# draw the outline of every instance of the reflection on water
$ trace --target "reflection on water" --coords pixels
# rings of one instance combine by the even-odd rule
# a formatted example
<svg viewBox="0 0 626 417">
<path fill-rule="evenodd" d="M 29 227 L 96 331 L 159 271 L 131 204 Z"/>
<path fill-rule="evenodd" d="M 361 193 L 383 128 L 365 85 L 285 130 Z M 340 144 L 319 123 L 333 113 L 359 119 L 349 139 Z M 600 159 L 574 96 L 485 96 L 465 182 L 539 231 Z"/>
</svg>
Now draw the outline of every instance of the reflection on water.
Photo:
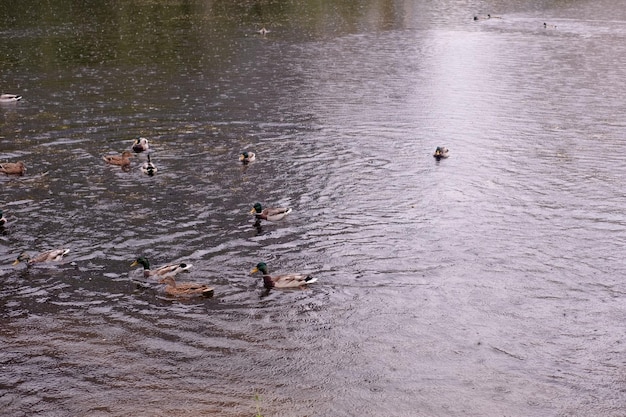
<svg viewBox="0 0 626 417">
<path fill-rule="evenodd" d="M 0 162 L 23 160 L 28 167 L 25 177 L 1 177 L 1 208 L 9 221 L 0 234 L 1 404 L 8 415 L 202 415 L 251 416 L 259 406 L 263 415 L 303 416 L 619 415 L 624 407 L 621 336 L 623 262 L 619 258 L 624 226 L 622 182 L 626 174 L 621 149 L 624 75 L 620 60 L 626 22 L 613 4 L 560 4 L 546 8 L 543 2 L 472 4 L 462 7 L 457 2 L 150 2 L 121 5 L 111 2 L 75 4 L 27 2 L 18 7 L 0 5 L 2 91 L 23 94 L 23 102 L 0 108 Z M 130 262 L 143 254 L 155 265 L 181 261 L 194 265 L 178 279 L 215 286 L 214 298 L 180 300 L 165 296 L 157 282 L 145 282 Z M 260 277 L 248 271 L 263 260 L 275 271 L 312 273 L 319 281 L 306 290 L 265 291 Z M 134 155 L 129 170 L 105 164 L 101 156 L 127 151 L 138 136 L 148 138 L 158 175 L 143 175 L 146 153 Z M 10 266 L 17 254 L 70 246 L 67 262 L 47 267 Z M 282 222 L 256 224 L 249 212 L 255 202 L 295 208 Z M 436 145 L 450 148 L 450 157 L 437 162 L 431 157 Z M 256 161 L 243 166 L 237 159 L 243 150 L 256 152 Z M 503 18 L 472 21 L 477 13 L 493 13 Z M 542 26 L 547 19 L 558 27 L 548 33 Z"/>
</svg>

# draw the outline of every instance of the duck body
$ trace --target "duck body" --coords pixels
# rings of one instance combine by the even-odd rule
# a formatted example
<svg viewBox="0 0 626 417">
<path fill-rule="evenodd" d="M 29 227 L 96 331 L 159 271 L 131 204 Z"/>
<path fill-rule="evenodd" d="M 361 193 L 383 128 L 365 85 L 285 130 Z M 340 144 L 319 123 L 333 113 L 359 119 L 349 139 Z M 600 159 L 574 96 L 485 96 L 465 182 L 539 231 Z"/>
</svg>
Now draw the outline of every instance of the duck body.
<svg viewBox="0 0 626 417">
<path fill-rule="evenodd" d="M 175 264 L 169 264 L 159 267 L 155 269 L 150 269 L 150 264 L 147 258 L 142 256 L 136 259 L 130 266 L 134 267 L 138 265 L 142 265 L 144 269 L 143 273 L 145 278 L 152 277 L 157 277 L 174 276 L 179 273 L 190 269 L 193 265 L 185 263 Z"/>
<path fill-rule="evenodd" d="M 548 24 L 544 22 L 543 25 L 544 28 L 547 29 L 556 29 L 556 25 Z"/>
<path fill-rule="evenodd" d="M 103 159 L 106 163 L 119 166 L 129 166 L 130 164 L 130 158 L 132 157 L 132 153 L 128 151 L 124 151 L 121 155 L 109 155 L 103 156 Z"/>
<path fill-rule="evenodd" d="M 22 96 L 14 94 L 9 94 L 3 93 L 5 94 L 0 94 L 0 103 L 14 103 L 21 100 Z"/>
<path fill-rule="evenodd" d="M 280 207 L 272 208 L 263 208 L 260 203 L 256 203 L 250 212 L 250 214 L 254 214 L 257 220 L 262 220 L 260 219 L 271 221 L 279 221 L 292 212 L 292 208 L 284 208 Z"/>
<path fill-rule="evenodd" d="M 239 161 L 243 162 L 245 164 L 255 161 L 255 153 L 246 151 L 245 151 L 241 153 L 239 157 Z"/>
<path fill-rule="evenodd" d="M 20 175 L 20 176 L 24 174 L 26 170 L 26 168 L 23 162 L 21 161 L 17 161 L 19 162 L 12 163 L 8 163 L 0 164 L 0 172 L 4 173 L 7 175 Z"/>
<path fill-rule="evenodd" d="M 136 153 L 140 153 L 149 150 L 149 143 L 147 139 L 142 137 L 138 137 L 134 142 L 132 146 L 132 150 Z"/>
<path fill-rule="evenodd" d="M 13 263 L 13 265 L 17 265 L 21 262 L 26 262 L 28 266 L 37 263 L 57 262 L 62 260 L 65 255 L 71 250 L 67 248 L 60 248 L 40 253 L 31 258 L 27 253 L 21 253 Z"/>
<path fill-rule="evenodd" d="M 148 160 L 147 162 L 143 164 L 141 169 L 143 173 L 149 176 L 153 176 L 157 173 L 157 168 L 154 163 L 152 163 L 150 159 L 150 155 L 148 155 Z"/>
<path fill-rule="evenodd" d="M 289 288 L 306 288 L 308 284 L 311 284 L 317 281 L 317 279 L 308 275 L 295 273 L 283 274 L 272 276 L 269 274 L 267 266 L 264 262 L 260 262 L 256 266 L 250 273 L 253 274 L 260 271 L 263 275 L 264 287 L 268 289 L 275 288 L 280 288 L 284 289 Z"/>
<path fill-rule="evenodd" d="M 437 160 L 438 160 L 442 158 L 447 158 L 449 155 L 449 151 L 447 148 L 443 147 L 437 147 L 433 155 Z"/>
<path fill-rule="evenodd" d="M 199 296 L 208 298 L 214 296 L 214 288 L 203 284 L 189 282 L 177 283 L 172 276 L 168 276 L 161 279 L 159 283 L 166 285 L 164 291 L 166 295 L 176 297 L 190 297 Z"/>
</svg>

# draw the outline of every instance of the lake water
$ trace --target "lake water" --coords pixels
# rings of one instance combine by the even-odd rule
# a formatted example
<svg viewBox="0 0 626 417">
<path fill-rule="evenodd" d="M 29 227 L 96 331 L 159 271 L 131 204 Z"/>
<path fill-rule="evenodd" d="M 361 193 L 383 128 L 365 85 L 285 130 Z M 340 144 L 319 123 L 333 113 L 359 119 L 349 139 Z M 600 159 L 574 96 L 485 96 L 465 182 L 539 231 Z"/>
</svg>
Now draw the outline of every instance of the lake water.
<svg viewBox="0 0 626 417">
<path fill-rule="evenodd" d="M 23 160 L 28 168 L 25 177 L 0 177 L 1 207 L 9 221 L 0 237 L 0 406 L 6 416 L 329 416 L 623 416 L 626 412 L 626 287 L 623 248 L 626 241 L 624 131 L 626 76 L 626 9 L 611 1 L 319 1 L 153 1 L 24 2 L 0 5 L 0 91 L 24 95 L 20 103 L 0 106 L 0 162 Z M 129 266 L 141 254 L 155 265 L 188 261 L 194 268 L 177 278 L 215 286 L 213 299 L 168 299 L 158 285 L 138 286 L 142 271 Z M 270 272 L 311 272 L 319 281 L 303 291 L 263 290 L 261 277 L 248 273 L 260 260 L 268 263 Z M 127 150 L 138 135 L 149 139 L 158 174 L 150 178 L 139 170 L 146 157 L 138 154 L 128 172 L 105 164 L 101 156 Z M 11 266 L 20 252 L 34 253 L 58 247 L 72 248 L 64 263 L 50 267 Z M 285 221 L 256 226 L 248 213 L 255 202 L 294 208 Z M 257 161 L 243 167 L 237 160 L 241 150 L 256 151 Z M 436 162 L 431 154 L 438 145 L 450 148 L 450 157 Z"/>
</svg>

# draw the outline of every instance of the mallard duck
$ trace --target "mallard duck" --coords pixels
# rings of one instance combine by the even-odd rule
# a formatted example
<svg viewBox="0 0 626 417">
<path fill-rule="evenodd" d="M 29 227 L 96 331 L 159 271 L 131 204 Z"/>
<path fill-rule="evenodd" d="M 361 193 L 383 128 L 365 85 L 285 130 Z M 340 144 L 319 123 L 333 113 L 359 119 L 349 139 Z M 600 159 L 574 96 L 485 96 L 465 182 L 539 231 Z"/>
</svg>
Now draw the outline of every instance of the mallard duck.
<svg viewBox="0 0 626 417">
<path fill-rule="evenodd" d="M 436 159 L 447 158 L 449 155 L 449 151 L 447 148 L 443 147 L 437 147 L 433 155 Z"/>
<path fill-rule="evenodd" d="M 184 297 L 200 296 L 207 297 L 212 297 L 214 293 L 214 289 L 213 288 L 203 284 L 189 282 L 177 283 L 172 276 L 167 276 L 158 282 L 166 285 L 164 290 L 167 295 L 177 297 L 183 296 Z"/>
<path fill-rule="evenodd" d="M 256 203 L 250 212 L 250 214 L 254 214 L 259 221 L 261 219 L 271 221 L 278 221 L 283 219 L 284 217 L 292 212 L 292 208 L 266 208 L 264 209 L 260 203 Z"/>
<path fill-rule="evenodd" d="M 138 265 L 142 265 L 144 269 L 144 277 L 159 276 L 165 276 L 167 275 L 174 276 L 180 272 L 185 271 L 191 268 L 193 265 L 185 263 L 175 264 L 170 264 L 159 267 L 155 269 L 150 269 L 150 264 L 147 258 L 142 256 L 136 259 L 130 266 L 134 267 Z"/>
<path fill-rule="evenodd" d="M 0 103 L 11 103 L 16 102 L 22 99 L 22 96 L 13 94 L 0 94 Z"/>
<path fill-rule="evenodd" d="M 269 274 L 267 266 L 264 262 L 260 262 L 252 269 L 250 273 L 253 274 L 260 271 L 263 275 L 264 286 L 269 289 L 272 288 L 304 288 L 309 284 L 316 282 L 317 279 L 307 275 L 294 273 L 271 276 Z"/>
<path fill-rule="evenodd" d="M 141 169 L 143 173 L 150 176 L 154 176 L 155 175 L 157 171 L 157 167 L 151 162 L 150 155 L 147 155 L 148 159 L 146 163 L 143 164 Z"/>
<path fill-rule="evenodd" d="M 0 227 L 3 227 L 7 222 L 7 220 L 2 210 L 0 210 Z"/>
<path fill-rule="evenodd" d="M 255 160 L 255 153 L 246 151 L 242 152 L 239 157 L 239 161 L 243 162 L 245 164 L 251 162 Z"/>
<path fill-rule="evenodd" d="M 7 175 L 20 175 L 20 176 L 24 174 L 26 170 L 26 168 L 23 162 L 21 161 L 17 161 L 19 162 L 12 163 L 8 163 L 0 164 L 0 172 L 2 172 L 6 174 Z"/>
<path fill-rule="evenodd" d="M 13 265 L 17 265 L 21 262 L 26 262 L 28 266 L 36 263 L 57 262 L 63 259 L 64 255 L 65 255 L 71 250 L 67 248 L 60 248 L 41 253 L 31 258 L 27 253 L 21 253 L 13 263 Z"/>
<path fill-rule="evenodd" d="M 103 156 L 103 160 L 108 163 L 111 164 L 121 166 L 126 166 L 130 165 L 130 158 L 133 156 L 131 152 L 127 151 L 123 151 L 121 155 L 111 155 Z"/>
<path fill-rule="evenodd" d="M 138 137 L 134 142 L 132 146 L 132 150 L 136 153 L 144 152 L 149 150 L 149 144 L 147 139 L 142 137 Z"/>
</svg>

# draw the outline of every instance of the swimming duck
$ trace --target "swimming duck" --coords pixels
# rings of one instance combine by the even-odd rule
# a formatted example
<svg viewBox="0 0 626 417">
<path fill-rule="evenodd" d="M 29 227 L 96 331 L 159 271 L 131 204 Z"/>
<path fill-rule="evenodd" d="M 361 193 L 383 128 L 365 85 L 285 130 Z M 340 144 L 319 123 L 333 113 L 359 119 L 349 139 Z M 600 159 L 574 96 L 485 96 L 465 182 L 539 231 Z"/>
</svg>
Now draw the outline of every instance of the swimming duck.
<svg viewBox="0 0 626 417">
<path fill-rule="evenodd" d="M 21 253 L 13 263 L 13 265 L 17 265 L 21 262 L 26 262 L 28 266 L 36 263 L 57 262 L 63 259 L 64 255 L 65 255 L 71 250 L 67 248 L 60 248 L 41 253 L 31 258 L 27 253 Z"/>
<path fill-rule="evenodd" d="M 251 270 L 250 275 L 260 271 L 263 275 L 264 286 L 269 289 L 272 288 L 304 288 L 309 284 L 316 282 L 317 279 L 307 275 L 291 273 L 292 274 L 283 274 L 270 277 L 267 266 L 264 262 L 260 262 Z"/>
<path fill-rule="evenodd" d="M 13 94 L 0 94 L 0 103 L 11 103 L 16 102 L 22 99 L 22 96 Z"/>
<path fill-rule="evenodd" d="M 6 174 L 7 175 L 20 175 L 20 176 L 24 174 L 26 170 L 24 163 L 21 161 L 19 161 L 15 163 L 8 163 L 0 164 L 0 172 L 2 172 Z"/>
<path fill-rule="evenodd" d="M 144 277 L 159 276 L 165 276 L 167 275 L 174 276 L 180 272 L 185 271 L 191 268 L 193 265 L 184 263 L 176 264 L 168 264 L 155 269 L 150 270 L 150 264 L 147 258 L 142 256 L 136 259 L 130 266 L 134 267 L 138 265 L 142 265 L 144 269 Z"/>
<path fill-rule="evenodd" d="M 124 167 L 125 166 L 129 166 L 130 164 L 130 158 L 133 156 L 132 153 L 128 151 L 124 151 L 121 155 L 111 155 L 103 156 L 103 160 L 107 163 Z"/>
<path fill-rule="evenodd" d="M 449 155 L 449 151 L 447 148 L 443 147 L 437 147 L 433 155 L 437 160 L 438 160 L 442 158 L 447 158 Z"/>
<path fill-rule="evenodd" d="M 148 153 L 148 158 L 147 162 L 143 164 L 142 168 L 141 168 L 143 173 L 149 176 L 153 176 L 156 174 L 157 170 L 156 166 L 152 163 L 150 159 L 150 155 Z"/>
<path fill-rule="evenodd" d="M 142 137 L 138 137 L 134 142 L 132 146 L 132 150 L 136 153 L 144 152 L 149 150 L 149 144 L 147 139 Z"/>
<path fill-rule="evenodd" d="M 258 221 L 261 219 L 271 221 L 278 221 L 283 219 L 287 215 L 292 212 L 292 208 L 267 208 L 263 209 L 262 205 L 260 203 L 256 203 L 250 212 L 250 214 L 254 214 Z"/>
<path fill-rule="evenodd" d="M 0 227 L 3 227 L 7 222 L 7 220 L 2 210 L 0 210 Z"/>
<path fill-rule="evenodd" d="M 548 24 L 544 22 L 543 25 L 545 29 L 555 29 L 556 27 L 556 25 Z"/>
<path fill-rule="evenodd" d="M 245 151 L 239 155 L 239 161 L 244 162 L 242 163 L 246 164 L 255 160 L 255 153 L 246 151 Z"/>
<path fill-rule="evenodd" d="M 167 276 L 158 282 L 166 285 L 164 290 L 167 295 L 177 297 L 183 296 L 184 297 L 201 296 L 209 298 L 213 296 L 214 292 L 213 288 L 203 284 L 189 282 L 177 283 L 172 276 Z"/>
</svg>

